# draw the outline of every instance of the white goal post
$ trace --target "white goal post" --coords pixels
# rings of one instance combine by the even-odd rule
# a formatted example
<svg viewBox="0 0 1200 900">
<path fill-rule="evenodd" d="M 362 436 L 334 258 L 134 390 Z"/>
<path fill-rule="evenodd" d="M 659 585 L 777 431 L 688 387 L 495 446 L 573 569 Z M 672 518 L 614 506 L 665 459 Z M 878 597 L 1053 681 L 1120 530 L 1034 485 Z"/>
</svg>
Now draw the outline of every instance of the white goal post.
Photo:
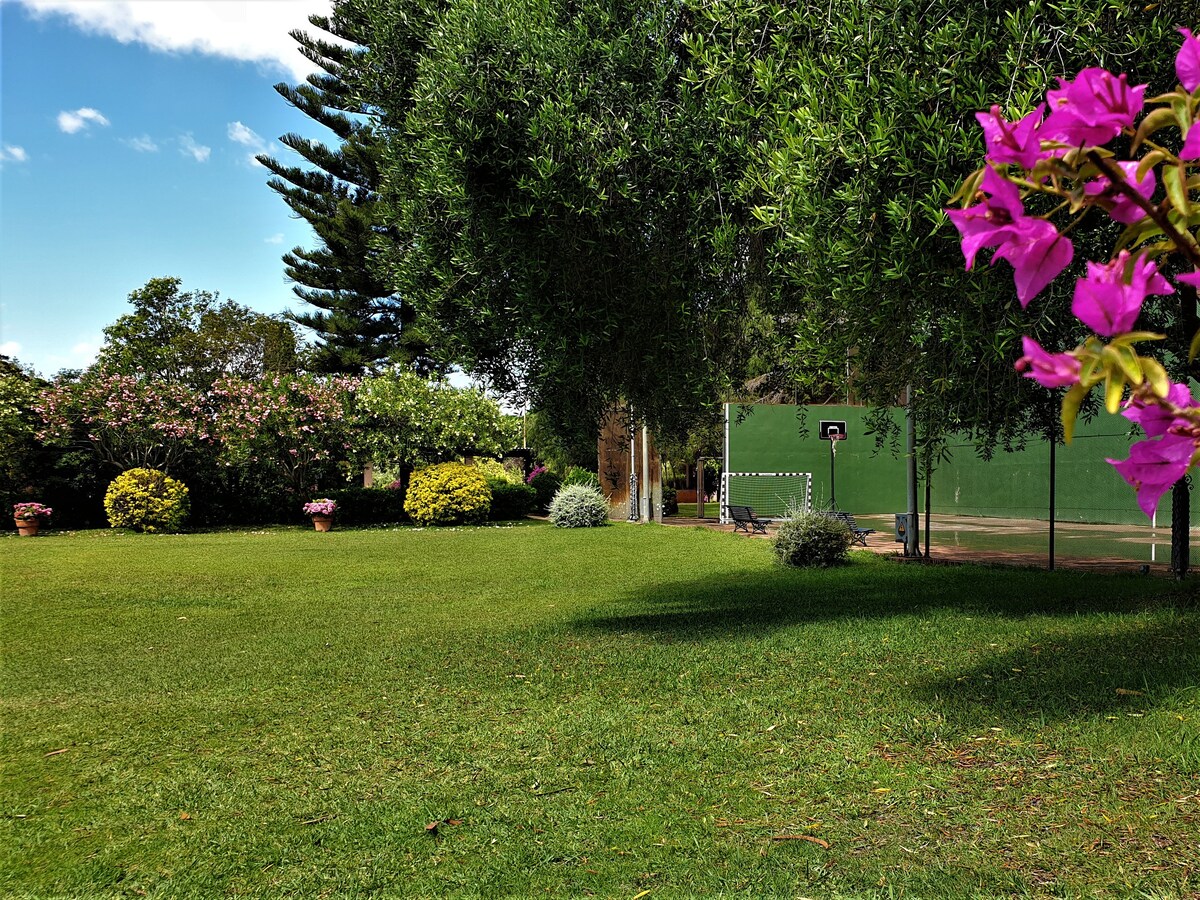
<svg viewBox="0 0 1200 900">
<path fill-rule="evenodd" d="M 800 472 L 781 473 L 777 472 L 756 472 L 752 473 L 723 473 L 721 485 L 720 522 L 726 524 L 731 521 L 728 511 L 730 505 L 751 507 L 759 518 L 770 519 L 784 518 L 793 509 L 812 510 L 812 474 Z"/>
</svg>

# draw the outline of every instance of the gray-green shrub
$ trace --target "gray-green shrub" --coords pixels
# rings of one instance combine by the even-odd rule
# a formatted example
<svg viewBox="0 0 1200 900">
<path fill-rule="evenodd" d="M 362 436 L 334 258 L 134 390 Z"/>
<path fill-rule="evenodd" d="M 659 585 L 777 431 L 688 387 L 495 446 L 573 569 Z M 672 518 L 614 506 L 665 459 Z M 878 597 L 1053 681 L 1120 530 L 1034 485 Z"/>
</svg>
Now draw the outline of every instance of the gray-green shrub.
<svg viewBox="0 0 1200 900">
<path fill-rule="evenodd" d="M 598 488 L 587 485 L 574 484 L 562 486 L 554 496 L 549 509 L 549 519 L 557 527 L 572 528 L 600 526 L 606 524 L 609 509 L 607 500 Z"/>
<path fill-rule="evenodd" d="M 774 553 L 783 564 L 796 567 L 829 567 L 845 563 L 847 559 L 852 537 L 849 528 L 844 522 L 819 512 L 798 511 L 783 520 L 773 540 Z"/>
</svg>

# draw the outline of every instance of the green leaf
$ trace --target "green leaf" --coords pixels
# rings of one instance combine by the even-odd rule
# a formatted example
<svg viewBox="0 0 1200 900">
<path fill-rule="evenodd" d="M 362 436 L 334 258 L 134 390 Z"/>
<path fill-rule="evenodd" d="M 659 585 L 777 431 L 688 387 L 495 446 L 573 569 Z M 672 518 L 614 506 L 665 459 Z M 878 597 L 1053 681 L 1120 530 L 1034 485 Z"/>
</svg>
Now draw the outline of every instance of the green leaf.
<svg viewBox="0 0 1200 900">
<path fill-rule="evenodd" d="M 1156 395 L 1163 398 L 1167 396 L 1171 383 L 1165 368 L 1154 359 L 1143 357 L 1139 359 L 1143 374 Z M 1199 331 L 1197 337 L 1200 338 Z"/>
<path fill-rule="evenodd" d="M 1124 393 L 1125 381 L 1124 374 L 1119 370 L 1110 372 L 1105 388 L 1105 409 L 1110 414 L 1115 414 L 1119 412 Z"/>
<path fill-rule="evenodd" d="M 1089 390 L 1078 383 L 1070 389 L 1062 401 L 1061 419 L 1064 435 L 1064 442 L 1069 445 L 1072 441 L 1075 423 L 1081 404 L 1088 394 Z"/>
<path fill-rule="evenodd" d="M 1188 359 L 1190 363 L 1194 361 L 1200 352 L 1200 331 L 1199 329 L 1190 342 Z"/>
<path fill-rule="evenodd" d="M 1186 173 L 1184 166 L 1181 164 L 1165 166 L 1162 173 L 1164 185 L 1169 199 L 1174 207 L 1185 217 L 1189 215 L 1190 206 L 1187 194 Z"/>
<path fill-rule="evenodd" d="M 1142 143 L 1151 135 L 1170 124 L 1174 124 L 1176 120 L 1175 111 L 1167 107 L 1160 107 L 1149 114 L 1141 121 L 1134 138 L 1130 150 L 1131 155 L 1135 154 Z"/>
<path fill-rule="evenodd" d="M 1156 150 L 1145 155 L 1139 162 L 1136 179 L 1139 182 L 1144 179 L 1146 172 L 1153 167 L 1159 164 L 1168 158 L 1168 154 L 1162 151 Z"/>
</svg>

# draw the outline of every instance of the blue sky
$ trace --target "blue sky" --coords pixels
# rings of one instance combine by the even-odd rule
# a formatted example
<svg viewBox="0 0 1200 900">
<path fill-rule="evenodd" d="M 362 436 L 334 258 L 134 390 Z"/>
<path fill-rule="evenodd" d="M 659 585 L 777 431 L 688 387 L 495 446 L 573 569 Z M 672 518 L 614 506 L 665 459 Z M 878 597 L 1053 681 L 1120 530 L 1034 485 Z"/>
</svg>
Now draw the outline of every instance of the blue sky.
<svg viewBox="0 0 1200 900">
<path fill-rule="evenodd" d="M 332 135 L 290 107 L 271 87 L 280 80 L 296 84 L 310 68 L 286 32 L 305 25 L 306 13 L 328 11 L 328 0 L 0 0 L 0 350 L 46 374 L 90 363 L 102 340 L 102 329 L 128 310 L 127 295 L 155 276 L 180 276 L 186 289 L 205 289 L 269 314 L 300 305 L 285 280 L 280 255 L 291 246 L 312 244 L 312 234 L 265 184 L 267 171 L 250 160 L 259 149 L 295 163 L 299 158 L 274 141 L 292 130 L 325 141 Z"/>
</svg>

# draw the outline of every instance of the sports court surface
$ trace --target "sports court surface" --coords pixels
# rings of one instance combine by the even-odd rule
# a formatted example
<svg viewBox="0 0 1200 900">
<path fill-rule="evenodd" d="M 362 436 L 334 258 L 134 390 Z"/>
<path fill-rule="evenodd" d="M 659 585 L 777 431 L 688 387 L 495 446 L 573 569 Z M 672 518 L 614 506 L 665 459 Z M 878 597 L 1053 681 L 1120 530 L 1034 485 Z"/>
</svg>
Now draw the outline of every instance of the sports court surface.
<svg viewBox="0 0 1200 900">
<path fill-rule="evenodd" d="M 1041 520 L 932 515 L 930 531 L 930 557 L 934 560 L 1004 564 L 1044 568 L 1048 566 L 1049 523 Z M 1055 568 L 1137 572 L 1147 565 L 1152 574 L 1168 574 L 1170 555 L 1170 525 L 1100 525 L 1058 522 L 1055 526 Z M 901 545 L 893 541 L 894 517 L 862 515 L 855 517 L 861 527 L 878 529 L 867 540 L 868 548 L 880 553 L 900 553 Z M 664 520 L 667 524 L 705 525 L 731 531 L 732 525 L 720 526 L 715 518 L 704 519 L 676 517 Z M 1193 528 L 1191 535 L 1191 563 L 1200 570 L 1200 528 Z M 922 515 L 921 549 L 924 550 L 924 519 Z"/>
</svg>

